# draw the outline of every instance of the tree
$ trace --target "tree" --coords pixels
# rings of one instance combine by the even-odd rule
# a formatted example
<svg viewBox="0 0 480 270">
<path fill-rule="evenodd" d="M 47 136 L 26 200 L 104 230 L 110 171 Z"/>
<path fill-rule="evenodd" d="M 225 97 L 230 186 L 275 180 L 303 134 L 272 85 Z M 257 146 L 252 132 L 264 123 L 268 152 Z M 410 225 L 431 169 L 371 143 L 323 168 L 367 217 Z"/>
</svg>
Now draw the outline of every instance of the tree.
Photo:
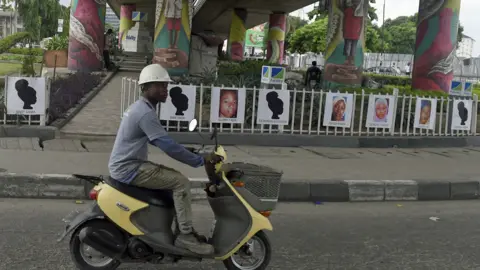
<svg viewBox="0 0 480 270">
<path fill-rule="evenodd" d="M 382 46 L 380 30 L 378 26 L 369 22 L 368 21 L 367 25 L 365 37 L 366 48 L 367 52 L 377 52 L 381 51 Z"/>
<path fill-rule="evenodd" d="M 326 39 L 328 28 L 328 18 L 324 17 L 325 18 L 317 20 L 310 24 L 304 26 L 295 31 L 290 37 L 288 41 L 289 45 L 289 51 L 293 52 L 304 53 L 309 52 L 320 53 L 325 51 L 326 47 Z"/>
<path fill-rule="evenodd" d="M 418 14 L 416 13 L 411 16 L 400 16 L 394 19 L 389 19 L 385 20 L 384 26 L 385 36 L 385 53 L 413 54 L 415 50 Z M 464 27 L 459 23 L 457 38 L 457 42 L 461 42 L 463 35 Z"/>
<path fill-rule="evenodd" d="M 295 31 L 308 24 L 308 21 L 302 19 L 302 18 L 295 16 L 290 16 L 290 14 L 287 18 L 287 23 L 285 39 L 285 45 L 284 47 L 285 51 L 289 49 L 290 44 L 289 41 L 292 35 Z"/>
<path fill-rule="evenodd" d="M 52 36 L 57 32 L 58 20 L 63 15 L 61 5 L 59 4 L 59 0 L 1 0 L 1 4 L 5 6 L 10 6 L 19 13 L 23 20 L 24 30 L 31 33 L 32 41 L 38 41 L 43 38 Z"/>
<path fill-rule="evenodd" d="M 64 21 L 63 26 L 63 30 L 62 35 L 68 37 L 69 35 L 70 17 L 71 8 L 70 7 L 66 7 L 62 6 L 62 17 Z"/>
</svg>

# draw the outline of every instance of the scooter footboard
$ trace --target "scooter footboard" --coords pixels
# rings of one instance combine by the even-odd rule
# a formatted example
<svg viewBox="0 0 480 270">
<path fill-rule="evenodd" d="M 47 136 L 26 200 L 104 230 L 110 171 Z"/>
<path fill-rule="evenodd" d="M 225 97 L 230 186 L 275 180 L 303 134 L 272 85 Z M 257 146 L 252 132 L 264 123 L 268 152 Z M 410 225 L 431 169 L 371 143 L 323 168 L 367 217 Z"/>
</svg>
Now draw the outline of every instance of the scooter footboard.
<svg viewBox="0 0 480 270">
<path fill-rule="evenodd" d="M 234 196 L 225 196 L 214 198 L 208 197 L 208 200 L 214 213 L 216 222 L 211 242 L 215 249 L 215 254 L 222 256 L 223 255 L 227 254 L 237 246 L 239 242 L 245 238 L 251 229 L 252 225 L 252 219 L 250 213 L 241 202 L 239 199 Z"/>
</svg>

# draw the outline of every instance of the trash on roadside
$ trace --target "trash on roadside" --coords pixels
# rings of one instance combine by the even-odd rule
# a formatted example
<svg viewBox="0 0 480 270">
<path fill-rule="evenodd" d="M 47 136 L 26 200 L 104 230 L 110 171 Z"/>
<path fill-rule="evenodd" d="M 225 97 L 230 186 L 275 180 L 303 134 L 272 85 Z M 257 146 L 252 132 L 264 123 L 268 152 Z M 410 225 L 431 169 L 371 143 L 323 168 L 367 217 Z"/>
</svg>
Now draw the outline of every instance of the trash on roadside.
<svg viewBox="0 0 480 270">
<path fill-rule="evenodd" d="M 403 207 L 403 205 L 402 204 L 398 204 L 395 206 L 399 207 Z"/>
<path fill-rule="evenodd" d="M 80 200 L 76 200 L 75 203 L 78 204 L 84 204 L 84 201 Z"/>
<path fill-rule="evenodd" d="M 436 222 L 441 218 L 435 217 L 430 217 L 429 219 L 435 222 Z"/>
<path fill-rule="evenodd" d="M 323 202 L 319 201 L 315 201 L 315 205 L 323 205 Z"/>
</svg>

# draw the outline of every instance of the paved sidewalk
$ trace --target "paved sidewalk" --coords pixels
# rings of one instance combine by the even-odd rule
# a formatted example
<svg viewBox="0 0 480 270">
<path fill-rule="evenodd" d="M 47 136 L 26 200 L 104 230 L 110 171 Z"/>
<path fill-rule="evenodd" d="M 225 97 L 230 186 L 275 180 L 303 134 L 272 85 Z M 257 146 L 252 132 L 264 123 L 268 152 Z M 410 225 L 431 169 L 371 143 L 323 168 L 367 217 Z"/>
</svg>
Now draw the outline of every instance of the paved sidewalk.
<svg viewBox="0 0 480 270">
<path fill-rule="evenodd" d="M 115 135 L 118 129 L 120 123 L 121 103 L 122 77 L 138 77 L 139 73 L 131 72 L 118 72 L 112 80 L 77 114 L 66 126 L 61 129 L 62 132 L 67 133 L 110 134 Z"/>
<path fill-rule="evenodd" d="M 231 161 L 239 161 L 267 165 L 284 172 L 283 180 L 294 181 L 351 180 L 441 180 L 453 182 L 457 181 L 478 180 L 480 175 L 477 163 L 480 158 L 480 148 L 416 149 L 349 149 L 309 147 L 301 148 L 284 148 L 245 146 L 226 146 Z M 0 169 L 13 173 L 82 174 L 104 175 L 108 174 L 107 166 L 112 142 L 84 142 L 68 140 L 57 140 L 44 142 L 44 151 L 33 143 L 28 144 L 10 139 L 9 148 L 4 138 L 0 143 Z M 196 169 L 185 166 L 171 159 L 152 146 L 150 157 L 152 161 L 176 168 L 192 178 L 204 178 L 205 174 L 202 169 Z"/>
</svg>

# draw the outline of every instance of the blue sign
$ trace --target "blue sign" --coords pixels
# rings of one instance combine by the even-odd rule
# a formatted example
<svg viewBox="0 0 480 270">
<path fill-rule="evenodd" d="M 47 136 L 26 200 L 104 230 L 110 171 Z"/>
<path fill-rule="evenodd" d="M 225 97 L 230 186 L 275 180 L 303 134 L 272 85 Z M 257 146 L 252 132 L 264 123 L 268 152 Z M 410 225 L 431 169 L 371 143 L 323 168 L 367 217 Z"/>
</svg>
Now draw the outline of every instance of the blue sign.
<svg viewBox="0 0 480 270">
<path fill-rule="evenodd" d="M 147 20 L 147 13 L 137 11 L 133 11 L 135 12 L 132 12 L 132 21 L 139 22 L 146 22 Z"/>
</svg>

